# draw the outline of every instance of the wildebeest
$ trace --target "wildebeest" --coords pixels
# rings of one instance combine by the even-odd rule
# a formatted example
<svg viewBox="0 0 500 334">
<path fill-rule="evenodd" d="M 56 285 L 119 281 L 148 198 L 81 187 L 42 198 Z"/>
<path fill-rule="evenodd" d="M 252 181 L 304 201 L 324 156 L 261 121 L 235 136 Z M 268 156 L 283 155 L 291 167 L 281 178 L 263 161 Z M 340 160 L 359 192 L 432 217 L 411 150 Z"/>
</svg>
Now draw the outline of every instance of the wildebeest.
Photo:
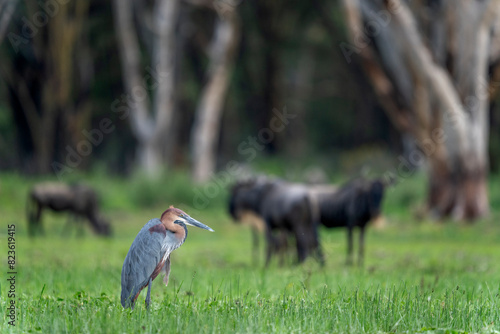
<svg viewBox="0 0 500 334">
<path fill-rule="evenodd" d="M 280 182 L 281 193 L 287 193 L 287 189 L 300 189 L 307 192 L 314 225 L 319 223 L 328 228 L 347 227 L 347 241 L 348 247 L 346 264 L 352 264 L 353 242 L 353 229 L 358 226 L 360 230 L 359 245 L 359 254 L 358 263 L 362 265 L 364 258 L 364 236 L 366 227 L 369 222 L 375 220 L 380 214 L 386 181 L 377 180 L 356 179 L 347 183 L 341 187 L 329 185 L 308 185 Z M 242 218 L 235 214 L 237 206 L 241 212 L 250 209 L 241 202 L 251 203 L 257 200 L 251 198 L 245 201 L 237 200 L 236 195 L 240 187 L 250 187 L 244 182 L 239 182 L 233 188 L 230 201 L 230 213 L 236 221 Z M 268 239 L 267 256 L 271 253 L 285 253 L 287 246 L 285 233 L 281 232 L 277 238 Z M 258 241 L 258 230 L 253 226 L 254 254 Z M 271 182 L 263 177 L 260 181 L 246 181 L 253 185 L 259 182 Z M 319 240 L 315 229 L 315 239 L 318 243 L 318 249 L 320 249 Z"/>
<path fill-rule="evenodd" d="M 337 190 L 327 191 L 312 192 L 314 199 L 318 206 L 319 221 L 327 228 L 346 227 L 348 239 L 347 264 L 352 264 L 353 242 L 353 231 L 355 227 L 359 227 L 360 231 L 359 242 L 359 251 L 358 264 L 362 265 L 364 258 L 364 240 L 365 228 L 370 221 L 375 219 L 380 215 L 382 202 L 386 183 L 378 179 L 372 180 L 358 179 L 349 182 Z"/>
<path fill-rule="evenodd" d="M 108 236 L 111 235 L 111 228 L 109 223 L 100 216 L 98 206 L 98 197 L 94 190 L 88 186 L 83 184 L 77 184 L 69 185 L 62 183 L 48 182 L 35 185 L 31 190 L 29 194 L 27 211 L 28 217 L 28 225 L 30 236 L 39 232 L 43 233 L 43 228 L 41 218 L 42 212 L 44 208 L 48 208 L 54 211 L 66 211 L 78 218 L 86 218 L 89 222 L 96 234 Z"/>
<path fill-rule="evenodd" d="M 258 263 L 259 252 L 260 246 L 260 236 L 265 234 L 266 225 L 263 219 L 258 215 L 253 212 L 249 211 L 241 211 L 237 217 L 233 215 L 233 218 L 235 222 L 250 226 L 252 235 L 252 255 L 253 263 L 256 264 Z M 282 248 L 277 245 L 276 252 L 281 254 L 280 249 Z M 234 214 L 234 210 L 232 213 L 230 207 L 230 213 Z M 283 263 L 283 257 L 281 261 Z"/>
<path fill-rule="evenodd" d="M 286 250 L 289 233 L 295 238 L 298 261 L 302 262 L 312 253 L 317 256 L 319 261 L 323 265 L 323 258 L 318 240 L 317 225 L 313 218 L 312 205 L 307 191 L 303 186 L 290 184 L 281 180 L 261 177 L 237 182 L 232 188 L 229 209 L 230 213 L 235 220 L 239 220 L 245 212 L 252 212 L 261 218 L 265 223 L 265 229 L 267 245 L 266 250 L 266 266 L 268 265 L 272 254 Z"/>
</svg>

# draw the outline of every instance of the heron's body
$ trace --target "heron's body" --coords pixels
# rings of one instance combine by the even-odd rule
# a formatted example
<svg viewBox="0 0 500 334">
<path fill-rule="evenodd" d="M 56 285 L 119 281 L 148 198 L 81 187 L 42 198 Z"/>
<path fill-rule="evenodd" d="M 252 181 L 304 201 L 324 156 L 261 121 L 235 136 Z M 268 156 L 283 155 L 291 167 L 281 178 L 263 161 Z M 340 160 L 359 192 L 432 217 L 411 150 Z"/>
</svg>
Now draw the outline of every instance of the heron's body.
<svg viewBox="0 0 500 334">
<path fill-rule="evenodd" d="M 185 224 L 188 224 L 211 230 L 210 228 L 198 222 L 190 217 L 180 210 L 171 207 L 171 208 L 164 212 L 160 219 L 156 218 L 150 220 L 140 231 L 133 242 L 125 259 L 122 270 L 121 279 L 122 290 L 121 293 L 121 302 L 124 308 L 133 307 L 142 289 L 148 286 L 148 294 L 146 298 L 146 305 L 149 306 L 151 283 L 162 270 L 165 274 L 164 282 L 167 286 L 170 269 L 170 253 L 181 246 L 184 242 L 187 236 L 187 229 Z"/>
</svg>

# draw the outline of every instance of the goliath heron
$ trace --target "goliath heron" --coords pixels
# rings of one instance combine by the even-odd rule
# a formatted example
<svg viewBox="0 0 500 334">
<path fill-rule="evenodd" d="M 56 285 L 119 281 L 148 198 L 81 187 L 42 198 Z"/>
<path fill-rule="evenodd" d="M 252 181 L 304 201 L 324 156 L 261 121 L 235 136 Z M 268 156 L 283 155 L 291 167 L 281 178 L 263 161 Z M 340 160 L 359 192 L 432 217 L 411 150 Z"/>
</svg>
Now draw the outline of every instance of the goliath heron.
<svg viewBox="0 0 500 334">
<path fill-rule="evenodd" d="M 167 286 L 170 269 L 170 253 L 181 246 L 187 237 L 187 230 L 186 225 L 196 226 L 213 232 L 211 228 L 192 218 L 181 210 L 171 206 L 162 215 L 160 219 L 156 218 L 150 220 L 140 231 L 133 242 L 129 250 L 124 262 L 121 275 L 121 302 L 124 308 L 133 307 L 142 289 L 148 286 L 147 296 L 145 302 L 147 308 L 149 308 L 151 287 L 152 282 L 162 270 L 165 273 L 164 282 Z"/>
</svg>

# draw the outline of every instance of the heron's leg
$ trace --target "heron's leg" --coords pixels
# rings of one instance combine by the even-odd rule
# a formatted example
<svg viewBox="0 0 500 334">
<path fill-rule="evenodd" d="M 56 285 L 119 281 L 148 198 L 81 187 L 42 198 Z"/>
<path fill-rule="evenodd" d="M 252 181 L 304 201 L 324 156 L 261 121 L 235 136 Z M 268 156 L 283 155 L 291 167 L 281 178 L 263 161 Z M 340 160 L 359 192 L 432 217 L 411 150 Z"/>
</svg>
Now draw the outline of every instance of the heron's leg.
<svg viewBox="0 0 500 334">
<path fill-rule="evenodd" d="M 133 309 L 134 311 L 135 303 L 135 299 L 133 299 L 130 303 L 132 311 Z"/>
<path fill-rule="evenodd" d="M 147 295 L 145 301 L 146 307 L 149 311 L 150 301 L 150 297 L 152 281 L 151 277 L 150 276 L 148 283 L 148 288 Z"/>
</svg>

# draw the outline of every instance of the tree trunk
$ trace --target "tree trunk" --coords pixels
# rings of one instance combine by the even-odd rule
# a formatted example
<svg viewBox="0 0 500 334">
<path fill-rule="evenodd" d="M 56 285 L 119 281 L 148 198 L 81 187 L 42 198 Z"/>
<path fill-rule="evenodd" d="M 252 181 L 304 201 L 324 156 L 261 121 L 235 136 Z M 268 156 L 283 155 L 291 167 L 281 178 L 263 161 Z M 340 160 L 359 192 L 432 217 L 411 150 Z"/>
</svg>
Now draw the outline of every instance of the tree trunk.
<svg viewBox="0 0 500 334">
<path fill-rule="evenodd" d="M 381 103 L 394 124 L 403 132 L 411 133 L 420 149 L 410 153 L 407 163 L 412 169 L 422 164 L 422 160 L 427 160 L 429 167 L 429 183 L 428 206 L 432 215 L 439 218 L 449 216 L 458 219 L 472 220 L 486 215 L 489 209 L 487 189 L 488 164 L 487 153 L 488 131 L 488 113 L 491 90 L 488 69 L 493 64 L 498 64 L 500 53 L 492 46 L 500 42 L 492 37 L 493 26 L 500 21 L 500 1 L 492 0 L 479 2 L 447 0 L 411 3 L 411 10 L 405 2 L 395 0 L 389 1 L 343 0 L 347 25 L 352 44 L 341 43 L 340 48 L 349 64 L 352 57 L 359 57 Z"/>
<path fill-rule="evenodd" d="M 134 23 L 133 6 L 131 0 L 114 0 L 115 24 L 118 37 L 124 83 L 127 91 L 131 97 L 127 103 L 130 113 L 131 128 L 138 141 L 138 160 L 139 166 L 152 176 L 159 173 L 164 163 L 162 146 L 171 123 L 175 105 L 174 97 L 175 93 L 174 71 L 175 65 L 175 30 L 179 5 L 178 0 L 157 0 L 154 5 L 153 12 L 153 26 L 151 46 L 152 50 L 150 66 L 145 67 L 145 73 L 141 69 L 140 56 L 141 52 Z"/>
<path fill-rule="evenodd" d="M 41 173 L 56 172 L 60 171 L 55 165 L 67 165 L 65 150 L 68 143 L 75 150 L 78 141 L 66 141 L 67 137 L 74 137 L 82 138 L 82 127 L 67 121 L 74 117 L 90 116 L 90 110 L 88 106 L 88 96 L 82 97 L 82 104 L 87 106 L 84 113 L 79 113 L 80 109 L 75 102 L 77 94 L 83 89 L 90 90 L 91 80 L 76 85 L 77 81 L 82 79 L 82 73 L 75 73 L 79 58 L 75 51 L 84 34 L 83 29 L 88 15 L 89 3 L 84 1 L 59 5 L 57 14 L 52 17 L 42 26 L 30 23 L 34 32 L 30 40 L 26 39 L 26 34 L 21 27 L 17 32 L 11 31 L 7 36 L 16 52 L 11 64 L 2 67 L 2 73 L 12 92 L 9 97 L 12 99 L 13 111 L 24 115 L 20 118 L 26 122 L 34 153 L 35 170 Z M 27 17 L 34 18 L 39 13 L 43 13 L 43 8 L 35 2 L 26 2 L 25 8 Z M 63 154 L 57 154 L 56 148 L 62 148 Z M 8 1 L 7 6 L 14 6 L 15 1 Z M 80 155 L 79 159 L 84 160 L 87 155 Z M 24 52 L 18 52 L 20 48 Z"/>
<path fill-rule="evenodd" d="M 196 111 L 194 123 L 191 136 L 192 154 L 192 177 L 195 182 L 206 182 L 214 172 L 216 167 L 217 146 L 219 137 L 220 121 L 227 90 L 229 85 L 230 75 L 236 49 L 239 39 L 239 31 L 237 14 L 234 7 L 228 6 L 223 8 L 223 13 L 219 9 L 218 17 L 215 24 L 212 43 L 209 51 L 210 62 L 208 72 L 208 80 L 202 92 L 202 96 Z"/>
<path fill-rule="evenodd" d="M 162 163 L 162 158 L 161 160 L 162 152 L 161 147 L 153 141 L 148 141 L 148 142 L 140 144 L 137 152 L 140 163 L 143 170 L 154 174 L 158 172 L 158 168 Z"/>
<path fill-rule="evenodd" d="M 303 42 L 302 50 L 298 58 L 297 65 L 292 75 L 293 81 L 288 83 L 287 87 L 287 91 L 291 92 L 287 99 L 289 108 L 294 111 L 297 120 L 293 122 L 289 125 L 287 140 L 286 150 L 289 155 L 294 158 L 302 158 L 307 151 L 307 131 L 305 119 L 308 99 L 311 95 L 313 86 L 311 85 L 314 68 L 314 54 L 311 46 L 307 42 Z M 309 37 L 307 32 L 305 36 Z"/>
<path fill-rule="evenodd" d="M 487 192 L 487 178 L 482 170 L 463 172 L 455 172 L 451 171 L 443 164 L 437 164 L 434 158 L 431 163 L 431 167 L 429 171 L 429 182 L 428 205 L 431 216 L 436 217 L 450 216 L 459 219 L 473 219 L 482 216 L 488 212 L 489 208 Z"/>
<path fill-rule="evenodd" d="M 289 3 L 285 1 L 276 0 L 272 1 L 255 1 L 254 4 L 255 9 L 256 25 L 259 31 L 261 41 L 262 63 L 264 75 L 261 79 L 261 97 L 262 105 L 258 106 L 263 110 L 258 110 L 257 117 L 256 116 L 258 129 L 267 128 L 273 116 L 273 110 L 284 108 L 284 93 L 281 88 L 284 86 L 283 73 L 284 69 L 282 52 L 284 51 L 279 47 L 284 43 L 284 27 L 283 23 L 287 7 Z M 280 149 L 284 135 L 284 133 L 276 133 L 274 140 L 263 144 L 267 153 L 274 153 Z"/>
</svg>

